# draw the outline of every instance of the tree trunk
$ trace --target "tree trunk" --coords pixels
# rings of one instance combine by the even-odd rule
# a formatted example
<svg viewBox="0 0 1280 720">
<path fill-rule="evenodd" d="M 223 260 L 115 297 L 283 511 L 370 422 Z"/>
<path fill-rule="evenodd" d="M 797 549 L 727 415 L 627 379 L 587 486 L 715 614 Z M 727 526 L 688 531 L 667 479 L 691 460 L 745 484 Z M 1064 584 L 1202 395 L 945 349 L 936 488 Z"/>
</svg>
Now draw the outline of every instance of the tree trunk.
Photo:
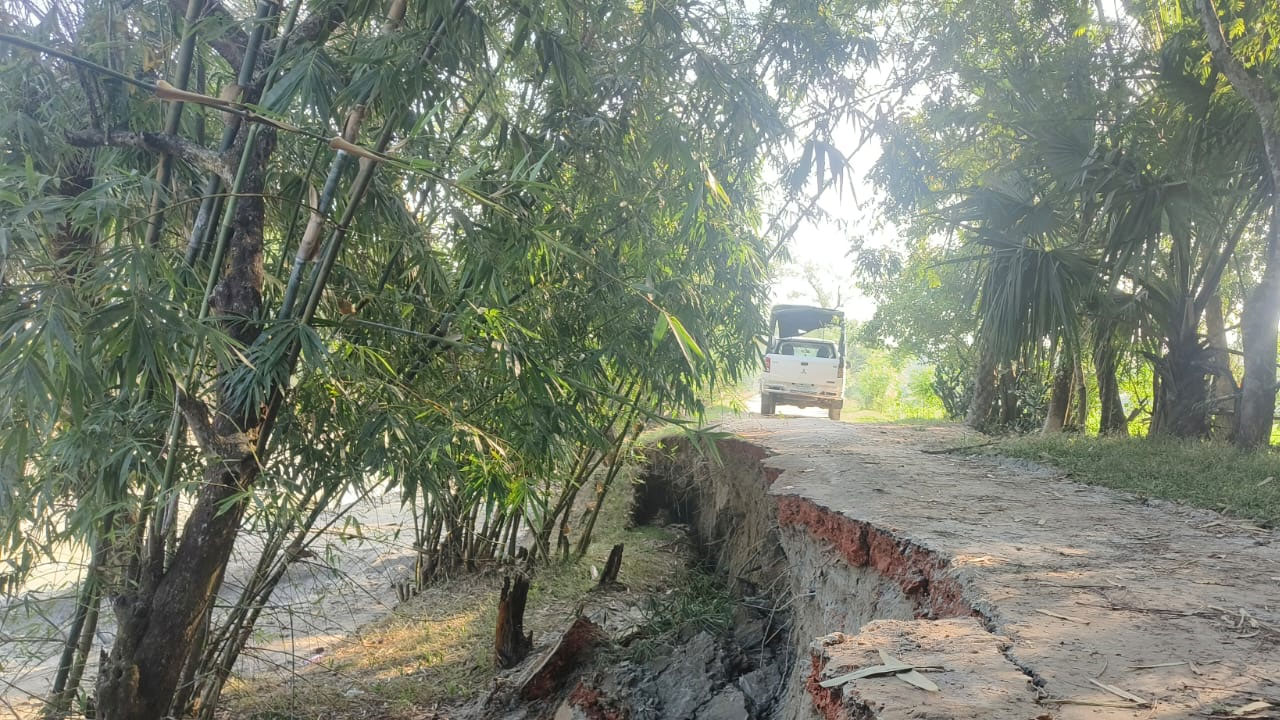
<svg viewBox="0 0 1280 720">
<path fill-rule="evenodd" d="M 1221 298 L 1215 293 L 1206 305 L 1205 314 L 1206 333 L 1208 340 L 1212 375 L 1211 432 L 1214 437 L 1230 439 L 1236 413 L 1238 389 L 1231 367 L 1229 349 Z"/>
<path fill-rule="evenodd" d="M 113 599 L 118 631 L 111 652 L 99 673 L 97 715 L 100 720 L 163 718 L 168 712 L 200 624 L 211 603 L 232 550 L 246 505 L 246 493 L 257 479 L 256 432 L 261 420 L 260 407 L 240 407 L 226 387 L 220 385 L 217 409 L 212 413 L 202 404 L 188 397 L 182 404 L 191 430 L 208 459 L 200 490 L 169 568 L 146 562 L 137 583 Z M 260 316 L 262 301 L 265 164 L 274 148 L 275 132 L 263 128 L 243 162 L 247 163 L 231 226 L 222 278 L 212 291 L 211 308 L 217 313 L 222 331 L 245 346 L 250 346 L 261 329 L 253 320 Z M 243 131 L 232 152 L 239 158 L 256 133 Z M 221 368 L 221 377 L 229 377 L 231 368 Z"/>
<path fill-rule="evenodd" d="M 1120 394 L 1117 376 L 1118 354 L 1109 333 L 1095 338 L 1094 363 L 1097 381 L 1101 415 L 1100 420 L 1099 435 L 1128 436 L 1128 420 Z"/>
<path fill-rule="evenodd" d="M 89 259 L 95 249 L 95 232 L 90 228 L 76 223 L 69 217 L 58 225 L 52 240 L 52 249 L 55 261 L 60 265 L 59 269 L 65 278 L 74 281 L 88 265 Z M 94 165 L 89 161 L 88 152 L 79 154 L 74 162 L 70 163 L 67 176 L 60 179 L 57 191 L 58 195 L 69 198 L 79 196 L 93 187 Z"/>
<path fill-rule="evenodd" d="M 510 668 L 519 664 L 532 649 L 532 633 L 525 635 L 523 627 L 524 614 L 530 584 L 527 576 L 518 575 L 513 584 L 510 577 L 504 577 L 504 584 L 500 596 L 495 633 L 495 661 L 499 668 Z"/>
<path fill-rule="evenodd" d="M 509 561 L 517 559 L 517 551 L 522 513 L 521 508 L 516 507 L 512 513 L 510 529 L 505 543 L 506 557 Z"/>
<path fill-rule="evenodd" d="M 1199 317 L 1191 297 L 1174 302 L 1167 322 L 1170 329 L 1165 341 L 1167 351 L 1155 364 L 1155 373 L 1161 377 L 1157 405 L 1159 412 L 1158 421 L 1153 419 L 1151 434 L 1165 434 L 1181 438 L 1208 438 L 1210 402 L 1209 392 L 1210 358 L 1199 331 Z"/>
<path fill-rule="evenodd" d="M 1163 384 L 1158 364 L 1153 373 L 1152 384 L 1152 407 L 1148 430 L 1148 436 L 1154 436 L 1164 432 L 1162 425 L 1164 415 L 1164 396 L 1162 388 Z"/>
<path fill-rule="evenodd" d="M 185 717 L 190 709 L 192 699 L 195 695 L 197 684 L 197 672 L 205 656 L 204 652 L 212 619 L 212 611 L 205 613 L 192 644 L 192 650 L 189 654 L 180 677 L 180 682 L 170 711 L 172 716 L 179 718 Z"/>
<path fill-rule="evenodd" d="M 613 546 L 597 584 L 597 588 L 602 589 L 608 589 L 616 586 L 624 549 L 624 544 L 620 543 Z"/>
<path fill-rule="evenodd" d="M 1266 82 L 1246 68 L 1234 54 L 1224 33 L 1214 0 L 1199 0 L 1200 17 L 1213 58 L 1236 92 L 1248 101 L 1259 119 L 1272 183 L 1272 212 L 1264 273 L 1260 282 L 1246 298 L 1242 320 L 1242 335 L 1245 367 L 1241 390 L 1241 401 L 1234 434 L 1235 444 L 1243 448 L 1253 448 L 1270 444 L 1276 401 L 1276 369 L 1278 325 L 1280 321 L 1280 103 Z"/>
<path fill-rule="evenodd" d="M 1240 447 L 1250 449 L 1270 444 L 1276 406 L 1277 376 L 1277 326 L 1280 322 L 1280 191 L 1276 191 L 1268 241 L 1267 265 L 1262 280 L 1246 298 L 1242 318 L 1242 334 L 1244 357 L 1244 372 L 1241 389 L 1241 398 L 1233 440 Z M 1275 137 L 1267 145 L 1276 187 L 1280 187 L 1280 137 Z"/>
<path fill-rule="evenodd" d="M 1203 350 L 1200 346 L 1198 334 L 1193 331 L 1184 332 L 1181 338 L 1169 338 L 1168 354 L 1156 364 L 1156 371 L 1160 376 L 1160 395 L 1157 405 L 1159 409 L 1159 421 L 1153 420 L 1152 433 L 1169 435 L 1181 438 L 1202 438 L 1208 436 L 1209 423 L 1208 416 L 1209 405 L 1207 371 Z"/>
<path fill-rule="evenodd" d="M 1041 431 L 1047 434 L 1061 432 L 1065 426 L 1070 406 L 1074 363 L 1067 352 L 1061 352 L 1058 358 L 1051 387 L 1049 403 L 1046 409 L 1046 417 Z"/>
<path fill-rule="evenodd" d="M 981 353 L 974 377 L 970 403 L 965 419 L 965 425 L 976 430 L 983 431 L 989 429 L 992 412 L 998 394 L 997 374 L 998 364 L 995 355 L 989 350 L 984 349 Z"/>
<path fill-rule="evenodd" d="M 1083 368 L 1083 363 L 1077 358 L 1073 368 L 1073 387 L 1074 415 L 1069 424 L 1076 430 L 1082 432 L 1087 428 L 1089 407 L 1088 402 L 1088 391 L 1086 378 Z"/>
<path fill-rule="evenodd" d="M 1017 420 L 1020 410 L 1017 389 L 1018 377 L 1012 368 L 1007 368 L 1001 371 L 997 382 L 999 402 L 999 408 L 998 421 L 999 425 L 1006 429 L 1013 427 Z"/>
<path fill-rule="evenodd" d="M 118 620 L 118 634 L 109 657 L 99 674 L 97 715 L 100 720 L 164 717 L 167 713 L 201 619 L 216 593 L 216 581 L 230 556 L 245 504 L 231 498 L 254 480 L 258 469 L 247 446 L 243 457 L 225 471 L 218 462 L 212 469 L 184 530 L 172 566 L 157 579 L 143 578 L 141 590 L 115 598 L 115 609 Z"/>
</svg>

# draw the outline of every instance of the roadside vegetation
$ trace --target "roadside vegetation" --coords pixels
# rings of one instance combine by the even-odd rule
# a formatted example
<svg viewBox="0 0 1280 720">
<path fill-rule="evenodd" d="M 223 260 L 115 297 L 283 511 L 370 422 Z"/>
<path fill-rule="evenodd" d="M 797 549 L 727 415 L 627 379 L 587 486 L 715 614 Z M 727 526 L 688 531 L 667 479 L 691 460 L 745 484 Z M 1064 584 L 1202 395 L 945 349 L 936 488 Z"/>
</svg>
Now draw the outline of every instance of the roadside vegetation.
<svg viewBox="0 0 1280 720">
<path fill-rule="evenodd" d="M 1133 492 L 1141 496 L 1171 500 L 1218 511 L 1267 527 L 1280 527 L 1280 455 L 1273 451 L 1245 451 L 1222 442 L 1191 442 L 1170 438 L 1095 438 L 1072 434 L 1026 436 L 1002 441 L 991 447 L 990 452 L 1051 465 L 1064 470 L 1071 480 Z"/>
<path fill-rule="evenodd" d="M 362 628 L 334 648 L 300 648 L 294 665 L 276 668 L 254 678 L 233 681 L 226 690 L 225 715 L 253 720 L 321 717 L 341 719 L 375 716 L 388 720 L 420 719 L 424 711 L 465 703 L 483 696 L 493 685 L 493 633 L 502 574 L 484 571 L 464 574 L 432 584 L 384 618 Z M 534 572 L 524 627 L 536 636 L 562 631 L 585 604 L 609 604 L 641 608 L 635 638 L 617 653 L 640 660 L 679 643 L 687 630 L 724 630 L 733 612 L 734 600 L 718 578 L 697 568 L 689 538 L 680 530 L 659 526 L 629 526 L 632 495 L 624 490 L 607 498 L 586 554 L 580 559 L 549 563 Z M 625 587 L 596 593 L 597 576 L 613 546 L 621 542 L 625 547 L 619 581 Z M 628 484 L 635 467 L 625 470 Z"/>
<path fill-rule="evenodd" d="M 888 243 L 855 242 L 852 251 L 861 289 L 877 302 L 877 314 L 863 329 L 862 342 L 906 352 L 936 368 L 935 391 L 949 413 L 975 428 L 998 432 L 1086 432 L 1200 439 L 1213 436 L 1247 450 L 1271 443 L 1276 402 L 1277 328 L 1280 322 L 1280 57 L 1280 13 L 1270 0 L 1139 0 L 1110 9 L 1102 3 L 1047 2 L 1010 11 L 1008 3 L 982 0 L 971 3 L 890 4 L 893 19 L 885 22 L 891 88 L 903 88 L 877 125 L 882 152 L 869 176 L 882 197 L 880 216 L 898 235 Z"/>
<path fill-rule="evenodd" d="M 855 422 L 868 422 L 910 420 L 940 420 L 947 416 L 946 409 L 935 389 L 935 368 L 908 354 L 884 348 L 870 347 L 861 344 L 851 346 L 848 351 L 851 367 L 846 385 L 846 419 Z"/>
<path fill-rule="evenodd" d="M 822 193 L 843 187 L 851 167 L 830 141 L 835 127 L 862 122 L 854 100 L 877 49 L 855 6 L 820 14 L 803 1 L 747 6 L 687 0 L 672 3 L 289 0 L 274 2 L 76 0 L 44 3 L 0 2 L 0 407 L 0 577 L 38 612 L 55 599 L 22 590 L 32 571 L 76 553 L 88 559 L 70 617 L 29 642 L 61 644 L 51 688 L 40 691 L 54 713 L 88 704 L 104 720 L 211 714 L 277 585 L 329 530 L 359 533 L 344 509 L 391 486 L 408 504 L 416 589 L 497 563 L 528 570 L 585 556 L 626 454 L 647 422 L 701 415 L 705 399 L 755 368 L 773 260 Z M 254 570 L 230 602 L 216 602 L 233 547 L 247 533 L 262 541 Z"/>
</svg>

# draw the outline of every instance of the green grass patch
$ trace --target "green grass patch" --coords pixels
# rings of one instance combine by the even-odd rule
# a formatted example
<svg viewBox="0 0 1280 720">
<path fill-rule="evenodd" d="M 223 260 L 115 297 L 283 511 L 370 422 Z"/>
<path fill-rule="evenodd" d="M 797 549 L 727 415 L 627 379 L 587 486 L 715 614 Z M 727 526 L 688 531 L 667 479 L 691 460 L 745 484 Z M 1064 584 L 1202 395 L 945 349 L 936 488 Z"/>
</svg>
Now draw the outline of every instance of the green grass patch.
<svg viewBox="0 0 1280 720">
<path fill-rule="evenodd" d="M 899 414 L 891 411 L 871 410 L 850 410 L 847 405 L 842 415 L 842 421 L 856 423 L 904 425 L 911 426 L 941 426 L 954 425 L 956 422 L 940 416 Z"/>
<path fill-rule="evenodd" d="M 626 655 L 643 662 L 678 644 L 681 640 L 702 631 L 717 635 L 725 632 L 731 625 L 737 601 L 723 578 L 698 568 L 688 568 L 677 585 L 667 592 L 651 596 L 644 604 L 644 623 L 639 636 L 627 650 Z"/>
<path fill-rule="evenodd" d="M 1054 465 L 1068 472 L 1074 481 L 1131 491 L 1144 496 L 1180 501 L 1196 506 L 1221 511 L 1269 526 L 1280 525 L 1280 454 L 1274 451 L 1244 452 L 1221 442 L 1203 441 L 1184 441 L 1168 438 L 1102 438 L 1073 435 L 1031 436 L 1001 441 L 991 449 L 996 454 L 1027 459 Z"/>
</svg>

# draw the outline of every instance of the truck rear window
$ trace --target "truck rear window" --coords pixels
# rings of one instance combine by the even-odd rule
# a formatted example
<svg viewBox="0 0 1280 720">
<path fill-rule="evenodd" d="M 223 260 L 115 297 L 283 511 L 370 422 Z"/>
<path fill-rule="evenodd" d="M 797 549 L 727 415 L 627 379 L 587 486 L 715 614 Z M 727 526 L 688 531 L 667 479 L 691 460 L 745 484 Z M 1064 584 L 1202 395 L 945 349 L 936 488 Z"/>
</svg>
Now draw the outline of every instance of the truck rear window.
<svg viewBox="0 0 1280 720">
<path fill-rule="evenodd" d="M 777 354 L 807 357 L 828 358 L 834 358 L 834 352 L 832 346 L 820 343 L 810 343 L 791 341 L 785 341 L 779 344 Z"/>
</svg>

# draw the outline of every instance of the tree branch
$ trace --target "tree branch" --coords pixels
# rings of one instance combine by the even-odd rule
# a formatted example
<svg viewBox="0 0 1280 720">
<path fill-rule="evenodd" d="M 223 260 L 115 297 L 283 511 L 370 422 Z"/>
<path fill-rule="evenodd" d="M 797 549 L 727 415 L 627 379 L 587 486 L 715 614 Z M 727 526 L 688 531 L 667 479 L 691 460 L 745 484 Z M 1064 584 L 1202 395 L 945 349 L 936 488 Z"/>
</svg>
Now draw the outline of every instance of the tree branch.
<svg viewBox="0 0 1280 720">
<path fill-rule="evenodd" d="M 219 0 L 206 0 L 198 16 L 201 21 L 211 19 L 224 28 L 222 32 L 208 39 L 209 44 L 234 70 L 240 67 L 248 41 L 248 36 L 239 26 L 238 22 Z M 185 16 L 187 0 L 169 0 L 170 10 L 180 16 Z"/>
<path fill-rule="evenodd" d="M 179 390 L 178 405 L 199 448 L 205 455 L 227 461 L 239 461 L 249 456 L 253 446 L 244 433 L 219 434 L 212 420 L 209 407 L 206 403 Z"/>
<path fill-rule="evenodd" d="M 1207 306 L 1209 301 L 1216 293 L 1227 265 L 1234 255 L 1235 250 L 1245 231 L 1251 223 L 1264 195 L 1260 188 L 1248 202 L 1243 215 L 1216 259 L 1202 277 L 1198 292 L 1192 303 L 1197 317 Z"/>
<path fill-rule="evenodd" d="M 210 419 L 208 406 L 201 401 L 188 395 L 184 392 L 179 392 L 178 399 L 178 405 L 201 451 L 208 455 L 218 455 L 218 447 L 217 436 L 213 429 Z"/>
<path fill-rule="evenodd" d="M 1222 71 L 1234 88 L 1248 100 L 1259 116 L 1265 129 L 1271 130 L 1275 123 L 1276 100 L 1262 79 L 1250 73 L 1233 53 L 1223 30 L 1216 5 L 1214 0 L 1198 0 L 1201 19 L 1213 57 L 1222 67 Z"/>
<path fill-rule="evenodd" d="M 221 155 L 216 152 L 176 136 L 157 133 L 121 131 L 103 132 L 94 130 L 71 131 L 67 135 L 68 142 L 73 146 L 86 148 L 107 146 L 140 149 L 158 153 L 166 153 L 182 159 L 200 170 L 216 174 L 228 184 L 232 181 L 231 171 Z"/>
<path fill-rule="evenodd" d="M 335 2 L 322 13 L 313 14 L 295 26 L 289 34 L 276 38 L 264 45 L 264 52 L 259 56 L 264 59 L 272 59 L 285 49 L 326 37 L 346 19 L 350 0 L 342 2 Z M 169 0 L 174 3 L 181 0 Z"/>
</svg>

